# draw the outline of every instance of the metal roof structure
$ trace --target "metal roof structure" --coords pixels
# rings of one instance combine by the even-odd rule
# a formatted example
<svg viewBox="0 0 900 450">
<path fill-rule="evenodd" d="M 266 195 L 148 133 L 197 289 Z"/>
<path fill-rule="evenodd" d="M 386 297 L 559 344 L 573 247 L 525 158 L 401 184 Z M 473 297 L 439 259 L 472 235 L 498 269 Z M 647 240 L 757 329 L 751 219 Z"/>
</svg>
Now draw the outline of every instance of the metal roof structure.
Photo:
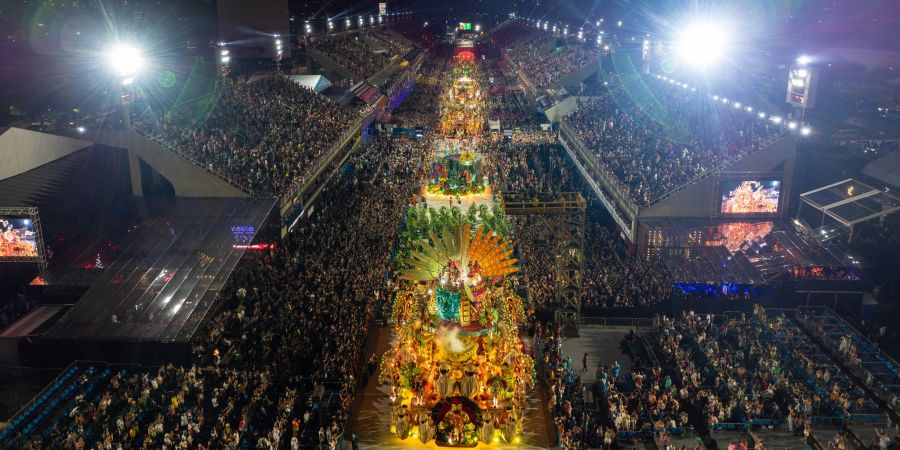
<svg viewBox="0 0 900 450">
<path fill-rule="evenodd" d="M 101 264 L 99 252 L 96 265 L 89 272 L 99 272 L 90 287 L 66 313 L 46 331 L 45 337 L 54 339 L 99 341 L 188 342 L 205 322 L 220 300 L 218 294 L 258 235 L 263 236 L 265 228 L 272 226 L 268 218 L 275 208 L 275 198 L 190 198 L 144 197 L 134 200 L 143 210 L 127 220 L 111 220 L 100 225 L 108 238 L 98 241 L 101 246 L 113 245 L 121 249 L 108 261 Z M 98 251 L 93 241 L 84 243 L 89 255 Z"/>
<path fill-rule="evenodd" d="M 876 188 L 855 179 L 850 178 L 800 194 L 801 205 L 807 205 L 822 213 L 822 223 L 818 226 L 825 226 L 825 216 L 832 218 L 837 223 L 851 231 L 851 238 L 853 227 L 857 224 L 892 214 L 900 210 L 900 199 L 887 191 Z"/>
</svg>

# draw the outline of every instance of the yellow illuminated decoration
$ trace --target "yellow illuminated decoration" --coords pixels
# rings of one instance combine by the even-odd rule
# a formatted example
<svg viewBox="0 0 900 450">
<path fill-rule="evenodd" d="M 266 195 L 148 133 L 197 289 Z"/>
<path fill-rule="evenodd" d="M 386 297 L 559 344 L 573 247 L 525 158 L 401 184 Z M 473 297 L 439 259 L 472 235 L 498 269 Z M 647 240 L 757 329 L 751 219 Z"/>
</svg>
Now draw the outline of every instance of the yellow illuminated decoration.
<svg viewBox="0 0 900 450">
<path fill-rule="evenodd" d="M 516 260 L 511 257 L 512 250 L 501 237 L 479 226 L 473 230 L 469 224 L 456 223 L 453 227 L 434 232 L 405 260 L 406 268 L 400 275 L 401 287 L 394 301 L 394 317 L 396 340 L 384 357 L 380 381 L 390 386 L 392 410 L 392 430 L 401 439 L 412 437 L 423 443 L 433 440 L 440 446 L 467 447 L 499 441 L 511 443 L 520 435 L 525 396 L 533 381 L 533 363 L 517 333 L 525 318 L 521 300 L 510 287 L 510 275 L 517 273 Z"/>
</svg>

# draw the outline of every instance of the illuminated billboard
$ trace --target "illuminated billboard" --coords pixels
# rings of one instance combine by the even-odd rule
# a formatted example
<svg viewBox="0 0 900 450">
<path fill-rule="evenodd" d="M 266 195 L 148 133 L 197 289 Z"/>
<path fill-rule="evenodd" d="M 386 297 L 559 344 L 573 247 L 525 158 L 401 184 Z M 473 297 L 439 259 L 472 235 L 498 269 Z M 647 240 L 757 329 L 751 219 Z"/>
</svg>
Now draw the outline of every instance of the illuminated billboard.
<svg viewBox="0 0 900 450">
<path fill-rule="evenodd" d="M 720 186 L 720 195 L 721 199 L 720 210 L 721 214 L 777 214 L 779 206 L 781 191 L 781 181 L 776 179 L 768 179 L 766 180 L 731 180 L 723 181 Z"/>
<path fill-rule="evenodd" d="M 705 229 L 704 245 L 709 246 L 717 246 L 721 245 L 727 248 L 729 252 L 734 253 L 742 249 L 752 243 L 764 239 L 767 235 L 771 233 L 774 227 L 774 223 L 770 221 L 764 221 L 762 222 L 732 222 L 724 223 Z"/>
<path fill-rule="evenodd" d="M 472 29 L 472 23 L 470 22 L 460 22 L 459 24 L 459 28 L 457 28 L 461 31 L 471 31 Z"/>
<path fill-rule="evenodd" d="M 379 15 L 383 16 L 387 15 L 387 3 L 383 2 L 382 2 L 378 4 L 379 11 Z"/>
<path fill-rule="evenodd" d="M 32 258 L 36 260 L 39 258 L 39 250 L 37 236 L 33 227 L 33 220 L 28 216 L 10 216 L 2 215 L 0 218 L 0 261 L 20 261 Z"/>
</svg>

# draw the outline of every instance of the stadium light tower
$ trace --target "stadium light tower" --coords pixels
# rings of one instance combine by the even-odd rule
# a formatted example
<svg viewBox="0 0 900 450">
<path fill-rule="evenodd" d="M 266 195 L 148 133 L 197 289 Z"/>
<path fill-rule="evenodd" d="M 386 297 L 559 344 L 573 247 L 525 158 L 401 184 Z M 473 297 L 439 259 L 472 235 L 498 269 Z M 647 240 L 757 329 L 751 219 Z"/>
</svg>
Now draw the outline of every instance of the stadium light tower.
<svg viewBox="0 0 900 450">
<path fill-rule="evenodd" d="M 274 37 L 275 51 L 274 58 L 276 66 L 276 72 L 280 73 L 280 62 L 283 57 L 283 42 L 280 37 L 277 33 L 272 36 Z"/>
<path fill-rule="evenodd" d="M 792 106 L 797 116 L 802 119 L 805 117 L 806 110 L 814 107 L 818 82 L 818 69 L 812 65 L 813 60 L 810 56 L 802 55 L 796 59 L 796 64 L 790 66 L 787 87 L 786 102 Z"/>
<path fill-rule="evenodd" d="M 137 75 L 144 67 L 146 62 L 142 53 L 138 48 L 130 44 L 124 43 L 117 43 L 109 48 L 106 53 L 106 58 L 109 65 L 115 73 L 126 79 Z"/>
<path fill-rule="evenodd" d="M 145 68 L 147 63 L 142 51 L 137 47 L 129 43 L 117 42 L 110 46 L 105 53 L 105 58 L 109 67 L 118 78 L 122 87 L 121 98 L 123 102 L 124 122 L 126 129 L 131 129 L 130 104 L 134 99 L 136 93 L 134 85 L 135 80 Z"/>
<path fill-rule="evenodd" d="M 683 64 L 697 71 L 705 71 L 723 58 L 729 46 L 730 40 L 729 34 L 725 28 L 716 22 L 703 20 L 697 20 L 684 27 L 676 37 L 674 44 L 675 57 Z"/>
<path fill-rule="evenodd" d="M 225 47 L 224 43 L 220 43 L 219 58 L 221 72 L 223 77 L 227 77 L 231 70 L 230 66 L 230 62 L 231 58 L 230 51 Z"/>
</svg>

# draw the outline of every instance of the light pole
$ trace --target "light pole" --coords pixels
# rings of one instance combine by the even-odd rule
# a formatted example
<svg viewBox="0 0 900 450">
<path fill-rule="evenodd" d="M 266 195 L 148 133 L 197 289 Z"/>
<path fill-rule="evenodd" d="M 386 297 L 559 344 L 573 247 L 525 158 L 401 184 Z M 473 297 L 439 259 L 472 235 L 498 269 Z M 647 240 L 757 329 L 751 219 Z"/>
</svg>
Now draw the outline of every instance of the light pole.
<svg viewBox="0 0 900 450">
<path fill-rule="evenodd" d="M 144 68 L 146 63 L 142 53 L 137 47 L 127 43 L 118 42 L 110 47 L 106 52 L 106 61 L 110 68 L 117 76 L 121 91 L 121 98 L 123 102 L 124 120 L 125 129 L 131 129 L 130 104 L 133 101 L 136 94 L 135 85 L 135 79 Z"/>
<path fill-rule="evenodd" d="M 283 56 L 283 43 L 278 33 L 276 33 L 272 36 L 275 38 L 274 44 L 275 42 L 275 56 L 274 58 L 276 66 L 276 72 L 280 74 L 280 62 Z"/>
<path fill-rule="evenodd" d="M 789 70 L 789 76 L 787 86 L 786 102 L 794 109 L 795 116 L 799 116 L 800 120 L 804 120 L 805 116 L 806 110 L 814 107 L 818 77 L 815 69 L 811 64 L 813 61 L 811 57 L 804 55 L 796 58 L 796 64 L 792 65 Z"/>
<path fill-rule="evenodd" d="M 231 57 L 230 55 L 230 51 L 226 48 L 224 43 L 220 41 L 219 46 L 219 57 L 220 71 L 223 78 L 223 88 L 227 93 L 228 89 L 228 76 L 231 70 L 230 61 Z"/>
</svg>

